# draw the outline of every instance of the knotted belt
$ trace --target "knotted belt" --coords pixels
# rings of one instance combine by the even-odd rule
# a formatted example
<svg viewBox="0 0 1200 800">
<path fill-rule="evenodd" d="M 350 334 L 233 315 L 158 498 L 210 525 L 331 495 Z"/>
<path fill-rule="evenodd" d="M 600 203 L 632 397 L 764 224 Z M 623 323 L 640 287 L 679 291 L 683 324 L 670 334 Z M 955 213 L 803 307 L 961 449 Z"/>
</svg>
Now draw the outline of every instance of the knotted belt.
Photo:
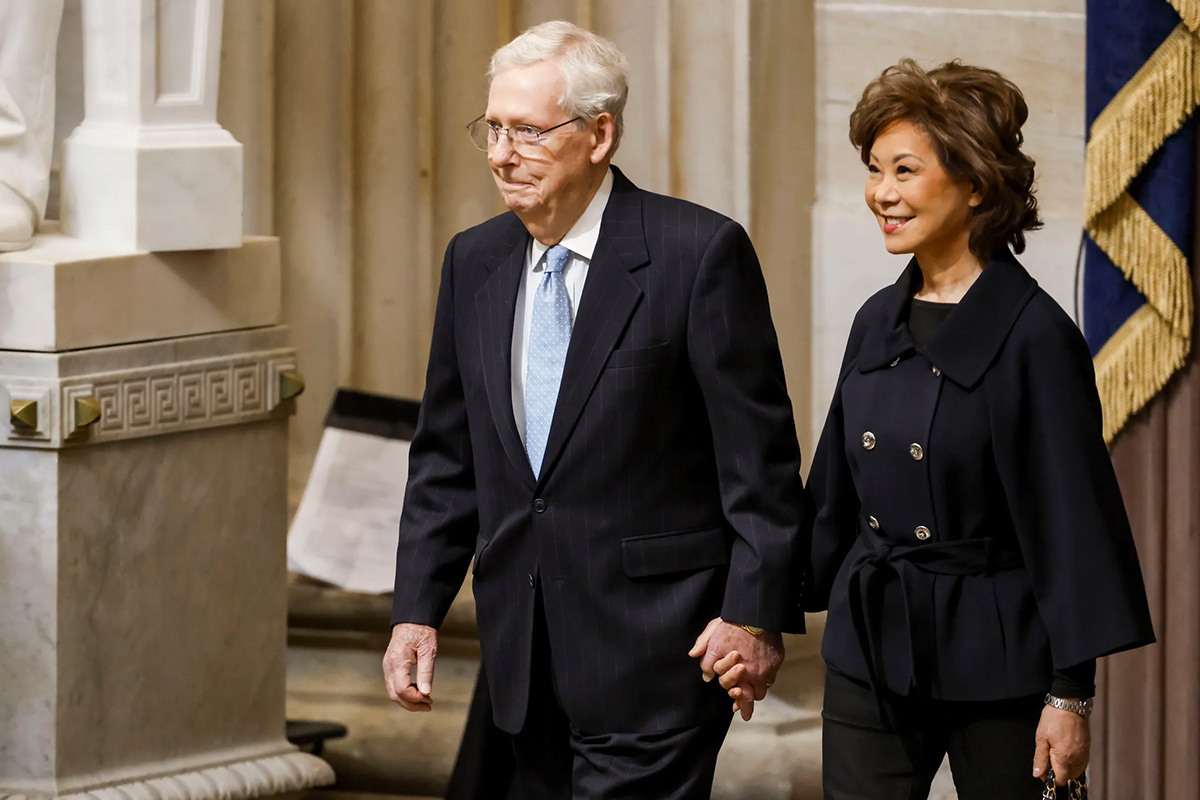
<svg viewBox="0 0 1200 800">
<path fill-rule="evenodd" d="M 883 724 L 891 725 L 882 697 L 884 666 L 882 648 L 882 605 L 884 588 L 893 578 L 899 583 L 908 635 L 905 639 L 912 679 L 911 693 L 927 697 L 937 671 L 935 640 L 934 599 L 935 576 L 979 576 L 1024 567 L 1019 551 L 990 537 L 924 544 L 899 544 L 887 541 L 863 522 L 858 536 L 867 547 L 852 559 L 849 569 L 849 607 L 855 630 L 867 667 L 868 679 L 877 703 Z"/>
</svg>

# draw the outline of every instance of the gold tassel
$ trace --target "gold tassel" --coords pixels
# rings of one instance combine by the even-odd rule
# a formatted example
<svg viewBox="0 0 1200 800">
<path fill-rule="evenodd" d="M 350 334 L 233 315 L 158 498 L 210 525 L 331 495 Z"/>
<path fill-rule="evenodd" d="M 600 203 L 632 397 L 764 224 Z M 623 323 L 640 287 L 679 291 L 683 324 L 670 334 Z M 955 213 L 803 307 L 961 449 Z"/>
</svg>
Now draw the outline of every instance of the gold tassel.
<svg viewBox="0 0 1200 800">
<path fill-rule="evenodd" d="M 1087 151 L 1085 205 L 1085 220 L 1087 224 L 1117 200 L 1164 141 L 1184 124 L 1200 100 L 1200 43 L 1184 24 L 1180 24 L 1105 108 L 1093 123 Z"/>
<path fill-rule="evenodd" d="M 1125 193 L 1111 206 L 1094 219 L 1089 229 L 1094 241 L 1138 288 L 1175 335 L 1186 340 L 1190 337 L 1193 312 L 1188 260 L 1171 239 L 1129 194 Z"/>
<path fill-rule="evenodd" d="M 1096 382 L 1103 409 L 1103 434 L 1109 444 L 1131 417 L 1155 396 L 1185 361 L 1190 351 L 1194 312 L 1188 258 L 1126 190 L 1157 149 L 1186 122 L 1200 101 L 1200 0 L 1169 0 L 1183 21 L 1112 100 L 1093 123 L 1087 151 L 1085 206 L 1085 226 L 1094 241 L 1148 301 L 1126 320 L 1095 357 Z"/>
<path fill-rule="evenodd" d="M 1188 355 L 1189 344 L 1174 335 L 1167 324 L 1147 303 L 1131 316 L 1095 357 L 1097 387 L 1103 409 L 1103 434 L 1106 442 L 1110 444 L 1129 419 L 1136 413 L 1165 386 L 1171 375 L 1182 366 Z"/>
<path fill-rule="evenodd" d="M 1193 32 L 1197 32 L 1200 27 L 1200 0 L 1168 0 L 1183 20 L 1185 25 Z"/>
</svg>

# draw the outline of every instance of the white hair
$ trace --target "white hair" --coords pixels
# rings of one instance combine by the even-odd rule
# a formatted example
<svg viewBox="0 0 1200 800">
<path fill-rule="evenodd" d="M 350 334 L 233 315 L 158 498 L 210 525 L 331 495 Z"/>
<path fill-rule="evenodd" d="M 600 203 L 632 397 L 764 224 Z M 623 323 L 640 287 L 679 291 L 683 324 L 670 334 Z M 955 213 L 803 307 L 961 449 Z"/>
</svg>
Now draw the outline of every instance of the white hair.
<svg viewBox="0 0 1200 800">
<path fill-rule="evenodd" d="M 489 85 L 497 74 L 512 68 L 528 66 L 545 61 L 557 64 L 563 76 L 565 85 L 564 95 L 558 99 L 559 106 L 572 117 L 581 117 L 588 122 L 607 111 L 615 121 L 614 141 L 610 153 L 615 152 L 623 134 L 623 113 L 628 94 L 628 66 L 625 58 L 613 43 L 569 22 L 557 20 L 532 27 L 493 53 L 488 72 Z"/>
</svg>

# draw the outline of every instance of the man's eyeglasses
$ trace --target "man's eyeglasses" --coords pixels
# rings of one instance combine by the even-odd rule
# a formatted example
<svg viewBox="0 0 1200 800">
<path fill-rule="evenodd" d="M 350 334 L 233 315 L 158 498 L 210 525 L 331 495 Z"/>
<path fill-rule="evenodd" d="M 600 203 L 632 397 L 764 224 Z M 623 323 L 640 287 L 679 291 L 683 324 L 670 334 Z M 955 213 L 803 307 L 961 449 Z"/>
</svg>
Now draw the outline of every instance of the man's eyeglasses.
<svg viewBox="0 0 1200 800">
<path fill-rule="evenodd" d="M 582 117 L 577 117 L 549 128 L 541 130 L 528 125 L 517 125 L 506 128 L 490 123 L 482 115 L 467 125 L 467 129 L 473 144 L 480 150 L 486 152 L 497 144 L 501 136 L 507 136 L 511 147 L 518 153 L 526 154 L 535 150 L 543 145 L 543 137 L 560 128 L 583 119 Z"/>
</svg>

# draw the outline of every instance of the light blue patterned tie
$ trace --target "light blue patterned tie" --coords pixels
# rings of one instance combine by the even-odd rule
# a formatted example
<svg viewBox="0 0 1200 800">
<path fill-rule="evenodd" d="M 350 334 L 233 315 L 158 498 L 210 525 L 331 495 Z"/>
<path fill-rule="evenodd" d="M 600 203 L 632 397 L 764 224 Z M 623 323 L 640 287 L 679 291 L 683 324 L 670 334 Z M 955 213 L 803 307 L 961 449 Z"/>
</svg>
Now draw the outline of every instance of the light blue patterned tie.
<svg viewBox="0 0 1200 800">
<path fill-rule="evenodd" d="M 572 252 L 559 244 L 548 249 L 545 256 L 544 276 L 535 293 L 529 338 L 525 395 L 526 419 L 526 451 L 535 476 L 540 476 L 548 435 L 558 396 L 572 328 L 572 323 L 567 289 L 562 271 Z"/>
</svg>

